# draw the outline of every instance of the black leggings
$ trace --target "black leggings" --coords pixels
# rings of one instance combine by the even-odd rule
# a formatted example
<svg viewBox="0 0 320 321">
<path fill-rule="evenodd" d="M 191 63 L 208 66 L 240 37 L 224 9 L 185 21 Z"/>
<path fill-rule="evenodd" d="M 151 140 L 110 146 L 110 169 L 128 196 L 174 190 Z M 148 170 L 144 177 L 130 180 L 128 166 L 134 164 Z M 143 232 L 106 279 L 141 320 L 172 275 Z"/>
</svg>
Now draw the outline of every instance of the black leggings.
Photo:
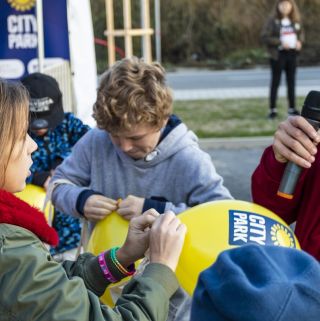
<svg viewBox="0 0 320 321">
<path fill-rule="evenodd" d="M 296 50 L 282 50 L 284 51 L 279 51 L 279 55 L 278 60 L 270 59 L 271 71 L 272 75 L 271 79 L 270 98 L 270 109 L 276 108 L 276 103 L 278 90 L 280 83 L 282 70 L 284 70 L 286 75 L 287 89 L 287 95 L 289 104 L 288 108 L 295 108 L 295 78 L 297 62 L 297 54 Z"/>
</svg>

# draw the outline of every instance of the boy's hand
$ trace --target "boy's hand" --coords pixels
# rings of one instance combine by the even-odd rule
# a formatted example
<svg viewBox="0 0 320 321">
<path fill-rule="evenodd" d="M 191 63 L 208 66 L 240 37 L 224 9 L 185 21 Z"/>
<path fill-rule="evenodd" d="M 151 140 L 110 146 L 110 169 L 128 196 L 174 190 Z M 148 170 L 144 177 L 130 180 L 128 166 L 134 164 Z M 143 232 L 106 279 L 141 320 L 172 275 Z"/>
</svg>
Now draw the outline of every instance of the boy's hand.
<svg viewBox="0 0 320 321">
<path fill-rule="evenodd" d="M 117 201 L 114 200 L 106 197 L 102 195 L 91 195 L 87 200 L 84 207 L 84 216 L 90 221 L 96 222 L 101 220 L 114 211 L 117 210 Z"/>
<path fill-rule="evenodd" d="M 117 213 L 123 217 L 125 219 L 130 221 L 133 217 L 141 215 L 145 199 L 131 195 L 119 202 L 119 207 L 118 205 Z"/>
</svg>

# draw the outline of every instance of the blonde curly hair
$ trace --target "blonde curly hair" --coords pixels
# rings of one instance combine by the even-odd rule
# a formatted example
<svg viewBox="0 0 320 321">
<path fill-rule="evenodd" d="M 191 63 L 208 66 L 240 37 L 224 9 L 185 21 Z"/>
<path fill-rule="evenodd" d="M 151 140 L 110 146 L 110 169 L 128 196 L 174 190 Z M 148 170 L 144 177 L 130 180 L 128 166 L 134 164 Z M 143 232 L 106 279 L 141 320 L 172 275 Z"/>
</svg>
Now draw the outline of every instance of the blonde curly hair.
<svg viewBox="0 0 320 321">
<path fill-rule="evenodd" d="M 165 70 L 160 64 L 156 63 L 147 64 L 137 57 L 123 59 L 115 63 L 103 76 L 98 90 L 96 103 L 93 108 L 93 117 L 96 121 L 98 127 L 111 133 L 130 130 L 134 126 L 142 124 L 160 128 L 172 112 L 172 97 L 171 92 L 165 81 Z"/>
</svg>

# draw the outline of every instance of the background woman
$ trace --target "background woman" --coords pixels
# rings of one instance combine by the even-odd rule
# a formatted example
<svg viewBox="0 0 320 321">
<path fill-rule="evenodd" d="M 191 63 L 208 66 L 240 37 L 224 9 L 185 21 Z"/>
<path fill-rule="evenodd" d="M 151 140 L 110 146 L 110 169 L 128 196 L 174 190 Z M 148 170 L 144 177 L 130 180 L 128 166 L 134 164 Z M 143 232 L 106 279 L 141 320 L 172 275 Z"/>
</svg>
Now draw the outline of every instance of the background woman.
<svg viewBox="0 0 320 321">
<path fill-rule="evenodd" d="M 277 112 L 276 103 L 278 90 L 281 78 L 281 74 L 283 70 L 285 71 L 287 87 L 288 107 L 288 115 L 296 115 L 300 113 L 296 110 L 295 97 L 295 80 L 297 61 L 297 53 L 301 50 L 304 37 L 298 8 L 294 0 L 277 0 L 272 14 L 266 23 L 262 31 L 261 36 L 263 41 L 267 46 L 270 57 L 271 74 L 270 95 L 270 99 L 269 104 L 270 110 L 268 118 L 273 119 L 277 116 Z"/>
<path fill-rule="evenodd" d="M 160 216 L 157 212 L 151 209 L 131 221 L 125 244 L 119 249 L 115 248 L 102 253 L 97 257 L 87 253 L 80 256 L 76 262 L 66 261 L 61 265 L 53 260 L 44 244 L 56 245 L 58 241 L 57 233 L 47 223 L 42 213 L 15 197 L 13 193 L 20 191 L 25 187 L 25 180 L 29 176 L 32 163 L 31 154 L 36 150 L 37 146 L 27 133 L 28 125 L 28 93 L 22 85 L 6 82 L 0 79 L 0 250 L 0 320 L 46 320 L 96 320 L 167 320 L 169 299 L 179 286 L 174 273 L 182 247 L 186 229 L 172 212 Z M 125 288 L 114 310 L 100 304 L 98 296 L 102 295 L 108 285 L 134 272 L 133 262 L 142 257 L 149 246 L 150 250 L 150 263 L 140 277 L 133 278 Z"/>
</svg>

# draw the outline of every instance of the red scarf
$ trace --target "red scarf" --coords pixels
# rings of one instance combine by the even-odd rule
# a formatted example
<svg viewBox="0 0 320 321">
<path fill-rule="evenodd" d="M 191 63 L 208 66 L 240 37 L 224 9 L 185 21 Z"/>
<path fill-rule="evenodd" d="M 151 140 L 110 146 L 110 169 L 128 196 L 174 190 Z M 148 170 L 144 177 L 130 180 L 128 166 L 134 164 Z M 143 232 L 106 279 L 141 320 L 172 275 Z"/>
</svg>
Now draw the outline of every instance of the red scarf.
<svg viewBox="0 0 320 321">
<path fill-rule="evenodd" d="M 59 243 L 58 233 L 51 227 L 48 224 L 43 213 L 36 208 L 31 206 L 27 203 L 21 200 L 12 194 L 3 190 L 0 190 L 0 223 L 10 224 L 22 227 L 32 232 L 38 236 L 42 241 L 50 245 L 55 246 Z"/>
</svg>

